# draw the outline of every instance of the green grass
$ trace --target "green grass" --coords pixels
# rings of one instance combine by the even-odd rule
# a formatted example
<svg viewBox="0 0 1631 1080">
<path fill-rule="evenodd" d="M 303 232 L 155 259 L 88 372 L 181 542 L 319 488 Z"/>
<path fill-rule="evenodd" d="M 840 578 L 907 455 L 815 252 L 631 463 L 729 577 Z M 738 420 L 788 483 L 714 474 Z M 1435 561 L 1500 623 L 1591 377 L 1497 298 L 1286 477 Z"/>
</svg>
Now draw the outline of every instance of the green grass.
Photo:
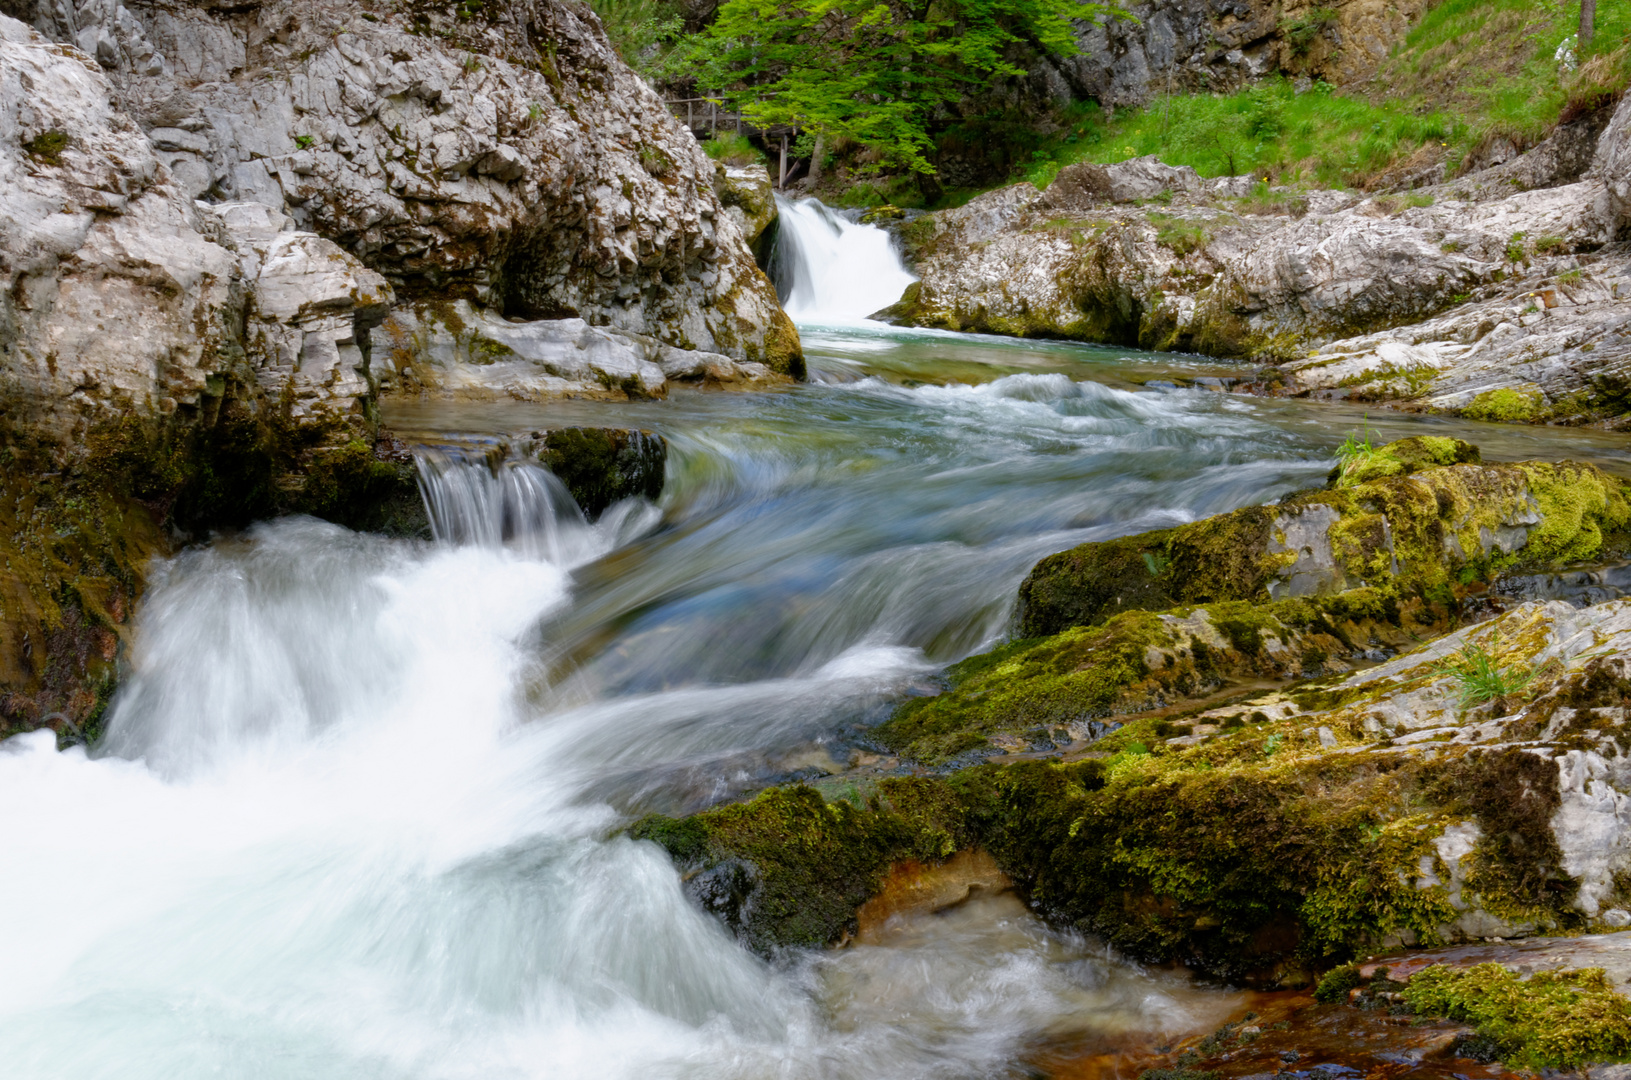
<svg viewBox="0 0 1631 1080">
<path fill-rule="evenodd" d="M 703 141 L 702 148 L 710 158 L 735 166 L 745 166 L 763 163 L 766 159 L 764 154 L 746 137 L 732 133 L 719 136 Z"/>
<path fill-rule="evenodd" d="M 1081 161 L 1113 163 L 1154 153 L 1169 164 L 1193 166 L 1202 176 L 1251 175 L 1262 181 L 1344 187 L 1365 187 L 1390 168 L 1416 156 L 1424 165 L 1442 159 L 1453 173 L 1478 150 L 1501 137 L 1526 147 L 1540 140 L 1560 120 L 1604 104 L 1631 81 L 1631 2 L 1601 3 L 1592 51 L 1579 56 L 1578 72 L 1560 71 L 1553 53 L 1577 28 L 1578 4 L 1556 5 L 1545 0 L 1447 0 L 1426 13 L 1381 66 L 1369 97 L 1362 86 L 1341 93 L 1320 82 L 1299 95 L 1288 79 L 1272 79 L 1232 95 L 1186 94 L 1162 98 L 1139 110 L 1101 110 L 1095 102 L 1076 103 L 1061 116 L 1062 131 L 1038 141 L 1015 174 L 1044 187 L 1062 166 Z"/>
<path fill-rule="evenodd" d="M 1132 112 L 1104 113 L 1094 102 L 1074 106 L 1067 131 L 1037 153 L 1025 177 L 1042 187 L 1063 165 L 1081 161 L 1112 163 L 1155 153 L 1168 164 L 1192 166 L 1203 176 L 1251 175 L 1263 182 L 1307 181 L 1327 186 L 1347 186 L 1383 169 L 1432 141 L 1444 144 L 1466 137 L 1466 125 L 1438 111 L 1420 114 L 1408 107 L 1335 94 L 1323 85 L 1299 95 L 1287 79 L 1273 79 L 1233 96 L 1177 95 Z"/>
<path fill-rule="evenodd" d="M 1502 666 L 1492 651 L 1480 645 L 1468 643 L 1459 652 L 1439 663 L 1439 671 L 1451 676 L 1455 682 L 1460 706 L 1465 709 L 1520 693 L 1530 685 L 1535 677 L 1534 671 L 1526 668 Z M 1494 643 L 1494 649 L 1499 649 L 1499 638 Z"/>
</svg>

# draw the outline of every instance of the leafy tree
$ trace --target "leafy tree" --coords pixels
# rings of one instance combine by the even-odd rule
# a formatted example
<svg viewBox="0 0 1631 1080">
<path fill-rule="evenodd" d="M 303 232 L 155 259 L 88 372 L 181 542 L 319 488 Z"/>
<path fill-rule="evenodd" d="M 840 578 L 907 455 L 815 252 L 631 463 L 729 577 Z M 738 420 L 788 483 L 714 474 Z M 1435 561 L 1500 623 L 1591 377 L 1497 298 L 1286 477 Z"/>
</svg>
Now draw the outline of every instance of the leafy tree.
<svg viewBox="0 0 1631 1080">
<path fill-rule="evenodd" d="M 1072 21 L 1127 16 L 1111 5 L 1083 0 L 725 0 L 708 30 L 683 42 L 669 57 L 669 73 L 694 78 L 701 87 L 716 87 L 757 126 L 791 125 L 831 140 L 842 137 L 878 150 L 882 165 L 931 174 L 935 171 L 925 155 L 933 144 L 928 129 L 935 112 L 991 79 L 1024 74 L 1011 57 L 1019 45 L 1062 56 L 1077 54 Z"/>
</svg>

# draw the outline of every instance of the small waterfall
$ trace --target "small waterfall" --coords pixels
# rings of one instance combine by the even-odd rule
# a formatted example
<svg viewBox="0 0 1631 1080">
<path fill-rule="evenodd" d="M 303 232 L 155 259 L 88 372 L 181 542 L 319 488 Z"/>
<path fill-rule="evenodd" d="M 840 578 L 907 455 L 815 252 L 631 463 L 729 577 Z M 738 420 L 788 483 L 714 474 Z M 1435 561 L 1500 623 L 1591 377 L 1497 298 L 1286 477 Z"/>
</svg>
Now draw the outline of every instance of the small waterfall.
<svg viewBox="0 0 1631 1080">
<path fill-rule="evenodd" d="M 772 270 L 784 308 L 797 322 L 840 323 L 859 321 L 899 300 L 903 291 L 916 279 L 907 269 L 889 233 L 875 226 L 862 224 L 812 198 L 790 201 L 778 196 L 779 226 Z"/>
<path fill-rule="evenodd" d="M 493 463 L 486 454 L 449 449 L 421 448 L 416 454 L 420 486 L 435 539 L 442 543 L 493 548 L 507 547 L 528 558 L 541 559 L 560 566 L 575 565 L 598 554 L 602 545 L 569 491 L 555 475 L 536 463 L 512 458 Z"/>
</svg>

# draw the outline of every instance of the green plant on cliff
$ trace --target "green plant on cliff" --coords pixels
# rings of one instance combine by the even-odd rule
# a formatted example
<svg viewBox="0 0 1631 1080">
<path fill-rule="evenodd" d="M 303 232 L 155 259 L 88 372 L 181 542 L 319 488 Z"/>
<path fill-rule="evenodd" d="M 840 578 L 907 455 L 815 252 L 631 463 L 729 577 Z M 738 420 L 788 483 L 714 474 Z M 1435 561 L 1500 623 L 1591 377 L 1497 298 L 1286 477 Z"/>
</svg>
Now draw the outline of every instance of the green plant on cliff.
<svg viewBox="0 0 1631 1080">
<path fill-rule="evenodd" d="M 1018 78 L 1025 71 L 1010 58 L 1012 48 L 1025 43 L 1051 54 L 1069 56 L 1078 51 L 1072 22 L 1120 15 L 1111 5 L 1080 0 L 963 0 L 889 5 L 870 0 L 726 0 L 705 32 L 684 40 L 668 57 L 669 72 L 717 88 L 757 127 L 789 126 L 833 140 L 844 139 L 872 150 L 879 165 L 926 173 L 935 171 L 926 156 L 932 145 L 929 127 L 936 111 L 958 102 L 972 89 L 993 78 Z"/>
<path fill-rule="evenodd" d="M 669 0 L 590 0 L 590 5 L 600 19 L 608 38 L 620 57 L 643 75 L 649 75 L 659 69 L 663 57 L 683 32 L 685 20 L 680 8 Z"/>
<path fill-rule="evenodd" d="M 1484 644 L 1468 642 L 1456 653 L 1440 662 L 1438 670 L 1454 679 L 1459 705 L 1465 709 L 1522 693 L 1534 680 L 1537 674 L 1531 668 L 1502 664 L 1499 659 L 1500 641 L 1498 633 L 1487 648 Z"/>
<path fill-rule="evenodd" d="M 733 166 L 747 166 L 765 163 L 765 156 L 750 140 L 743 136 L 735 134 L 724 134 L 704 141 L 702 145 L 704 152 L 711 158 Z"/>
<path fill-rule="evenodd" d="M 1531 1069 L 1577 1067 L 1583 1064 L 1626 1059 L 1631 1053 L 1631 1001 L 1615 991 L 1601 968 L 1537 973 L 1526 979 L 1498 964 L 1491 963 L 1460 970 L 1437 964 L 1411 977 L 1402 992 L 1403 1000 L 1419 1014 L 1441 1016 L 1475 1025 L 1478 1036 L 1493 1042 L 1505 1065 Z"/>
</svg>

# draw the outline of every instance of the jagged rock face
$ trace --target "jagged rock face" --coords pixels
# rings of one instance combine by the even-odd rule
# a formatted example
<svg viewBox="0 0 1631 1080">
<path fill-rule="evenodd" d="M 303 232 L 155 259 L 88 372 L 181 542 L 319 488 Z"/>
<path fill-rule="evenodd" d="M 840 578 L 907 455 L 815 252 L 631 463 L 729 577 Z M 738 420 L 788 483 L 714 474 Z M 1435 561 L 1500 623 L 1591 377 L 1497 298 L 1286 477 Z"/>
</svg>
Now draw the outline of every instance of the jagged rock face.
<svg viewBox="0 0 1631 1080">
<path fill-rule="evenodd" d="M 120 102 L 138 119 L 183 196 L 265 203 L 346 249 L 411 294 L 464 296 L 521 318 L 574 317 L 657 336 L 671 344 L 797 370 L 797 338 L 714 191 L 715 168 L 652 92 L 612 52 L 596 19 L 574 5 L 536 0 L 491 5 L 464 21 L 430 10 L 374 16 L 347 2 L 274 3 L 250 9 L 94 0 L 72 10 L 68 1 L 17 12 L 57 39 L 90 42 L 118 84 Z"/>
<path fill-rule="evenodd" d="M 1605 187 L 1599 211 L 1616 239 L 1631 240 L 1631 95 L 1624 95 L 1599 141 L 1592 168 L 1593 173 L 1603 181 Z"/>
<path fill-rule="evenodd" d="M 1044 193 L 1025 183 L 978 196 L 963 207 L 920 217 L 902 233 L 922 281 L 880 316 L 902 323 L 1026 336 L 1071 338 L 1278 362 L 1256 389 L 1412 402 L 1499 419 L 1598 419 L 1627 412 L 1631 383 L 1631 343 L 1624 300 L 1631 292 L 1631 253 L 1613 239 L 1626 221 L 1617 193 L 1631 164 L 1631 110 L 1624 103 L 1604 130 L 1593 169 L 1576 182 L 1512 193 L 1510 180 L 1527 172 L 1520 163 L 1412 193 L 1365 198 L 1337 191 L 1254 190 L 1245 178 L 1209 180 L 1151 159 L 1064 168 Z M 1495 415 L 1485 395 L 1500 392 L 1532 399 L 1523 416 Z M 1553 148 L 1545 151 L 1545 176 L 1571 174 Z"/>
<path fill-rule="evenodd" d="M 358 418 L 368 389 L 363 360 L 367 329 L 384 317 L 393 296 L 384 279 L 329 241 L 310 233 L 289 232 L 283 215 L 258 204 L 199 205 L 181 192 L 138 126 L 112 106 L 113 86 L 90 60 L 0 15 L 0 236 L 0 284 L 0 371 L 7 428 L 19 443 L 40 444 L 59 457 L 72 455 L 96 426 L 130 416 L 213 415 L 225 397 L 253 406 L 263 400 L 286 400 L 292 418 L 346 422 Z"/>
<path fill-rule="evenodd" d="M 1349 0 L 1337 3 L 1281 3 L 1270 0 L 1151 0 L 1126 7 L 1133 20 L 1111 19 L 1100 25 L 1083 24 L 1078 34 L 1079 56 L 1042 60 L 1032 71 L 1057 99 L 1092 98 L 1108 106 L 1139 105 L 1166 91 L 1229 90 L 1252 78 L 1283 70 L 1346 85 L 1371 73 L 1425 7 L 1423 0 L 1387 4 L 1379 0 Z"/>
</svg>

